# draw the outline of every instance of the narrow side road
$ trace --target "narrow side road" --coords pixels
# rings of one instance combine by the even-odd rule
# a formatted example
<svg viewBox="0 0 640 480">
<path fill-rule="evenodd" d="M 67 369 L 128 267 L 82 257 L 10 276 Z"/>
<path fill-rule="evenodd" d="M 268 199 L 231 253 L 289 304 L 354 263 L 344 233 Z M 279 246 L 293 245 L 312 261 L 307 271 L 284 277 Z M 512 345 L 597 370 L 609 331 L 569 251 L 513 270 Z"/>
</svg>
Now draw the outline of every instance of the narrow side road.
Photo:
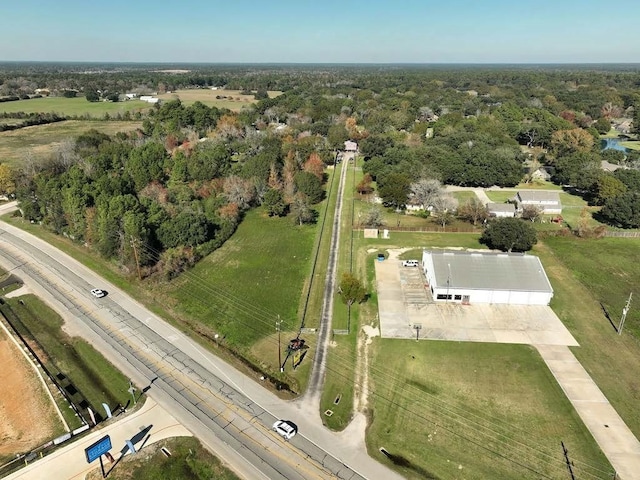
<svg viewBox="0 0 640 480">
<path fill-rule="evenodd" d="M 304 415 L 294 403 L 283 401 L 203 348 L 156 316 L 122 291 L 62 252 L 31 235 L 0 221 L 0 265 L 21 278 L 32 292 L 46 302 L 64 318 L 66 329 L 86 339 L 139 386 L 151 385 L 147 395 L 156 401 L 244 478 L 275 479 L 344 478 L 348 479 L 379 478 L 393 479 L 399 476 L 367 455 L 361 443 L 349 437 L 327 431 L 319 422 L 317 409 L 313 418 Z M 299 426 L 299 433 L 289 442 L 285 442 L 269 429 L 277 417 L 293 420 Z M 95 300 L 88 291 L 97 286 L 109 291 L 108 297 Z"/>
<path fill-rule="evenodd" d="M 305 411 L 319 415 L 320 401 L 324 377 L 326 370 L 326 356 L 329 343 L 333 312 L 334 297 L 336 290 L 336 271 L 338 258 L 343 200 L 346 176 L 350 162 L 355 161 L 353 153 L 345 153 L 341 168 L 335 211 L 333 219 L 331 239 L 321 314 L 320 326 L 318 335 L 317 348 L 313 358 L 313 365 L 307 390 L 301 402 Z"/>
</svg>

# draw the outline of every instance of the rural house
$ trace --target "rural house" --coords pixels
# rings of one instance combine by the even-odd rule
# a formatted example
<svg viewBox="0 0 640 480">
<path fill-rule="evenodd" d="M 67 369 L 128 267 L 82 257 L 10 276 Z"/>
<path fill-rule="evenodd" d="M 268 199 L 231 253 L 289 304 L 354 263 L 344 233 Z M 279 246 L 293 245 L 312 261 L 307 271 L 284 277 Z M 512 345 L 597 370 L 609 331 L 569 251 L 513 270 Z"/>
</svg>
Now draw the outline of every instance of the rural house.
<svg viewBox="0 0 640 480">
<path fill-rule="evenodd" d="M 358 147 L 357 143 L 353 141 L 348 140 L 344 142 L 344 150 L 347 152 L 357 152 L 358 148 Z"/>
<path fill-rule="evenodd" d="M 521 190 L 516 194 L 515 199 L 518 211 L 522 211 L 524 206 L 535 206 L 539 208 L 543 214 L 560 214 L 562 210 L 562 206 L 558 192 L 525 190 Z"/>
<path fill-rule="evenodd" d="M 514 203 L 487 203 L 487 210 L 490 217 L 498 217 L 500 218 L 505 217 L 515 217 L 516 209 Z"/>
</svg>

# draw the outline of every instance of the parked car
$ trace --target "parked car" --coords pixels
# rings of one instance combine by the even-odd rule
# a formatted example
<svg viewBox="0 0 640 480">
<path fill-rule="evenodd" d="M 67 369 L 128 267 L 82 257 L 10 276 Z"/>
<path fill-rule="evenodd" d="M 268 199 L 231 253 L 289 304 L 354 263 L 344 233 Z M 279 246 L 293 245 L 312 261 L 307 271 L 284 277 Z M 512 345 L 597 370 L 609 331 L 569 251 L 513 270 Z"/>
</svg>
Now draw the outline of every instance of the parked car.
<svg viewBox="0 0 640 480">
<path fill-rule="evenodd" d="M 105 296 L 106 296 L 106 292 L 100 289 L 95 289 L 95 288 L 90 291 L 93 296 L 97 298 L 101 298 Z"/>
<path fill-rule="evenodd" d="M 289 440 L 296 435 L 297 431 L 297 427 L 293 422 L 286 420 L 277 420 L 273 425 L 273 430 L 281 436 L 287 440 Z"/>
<path fill-rule="evenodd" d="M 419 267 L 419 261 L 417 260 L 404 260 L 401 264 L 405 267 Z"/>
</svg>

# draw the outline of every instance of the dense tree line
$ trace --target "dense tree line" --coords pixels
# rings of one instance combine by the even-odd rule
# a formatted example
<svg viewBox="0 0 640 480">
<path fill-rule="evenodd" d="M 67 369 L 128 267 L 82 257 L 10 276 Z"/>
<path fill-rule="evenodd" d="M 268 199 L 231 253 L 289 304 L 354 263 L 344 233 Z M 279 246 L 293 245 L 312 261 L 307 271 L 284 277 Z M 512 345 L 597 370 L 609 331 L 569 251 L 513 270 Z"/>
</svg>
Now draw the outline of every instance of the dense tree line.
<svg viewBox="0 0 640 480">
<path fill-rule="evenodd" d="M 77 138 L 73 144 L 30 172 L 24 169 L 18 177 L 16 192 L 24 217 L 96 249 L 103 257 L 115 259 L 131 272 L 139 262 L 146 274 L 161 273 L 170 277 L 180 272 L 224 243 L 235 230 L 247 210 L 263 204 L 270 215 L 289 215 L 295 224 L 311 222 L 317 218 L 313 205 L 323 199 L 324 165 L 319 152 L 326 141 L 321 137 L 284 138 L 267 131 L 247 130 L 237 115 L 199 104 L 187 107 L 178 101 L 164 103 L 145 123 L 145 131 L 111 137 L 93 130 Z"/>
<path fill-rule="evenodd" d="M 389 203 L 400 208 L 412 198 L 411 185 L 423 180 L 437 180 L 446 184 L 487 187 L 492 185 L 511 186 L 530 178 L 536 168 L 543 166 L 553 173 L 553 182 L 571 187 L 594 203 L 603 205 L 630 190 L 621 179 L 600 169 L 603 158 L 633 169 L 640 159 L 632 153 L 620 158 L 600 152 L 599 135 L 610 128 L 612 119 L 624 116 L 638 120 L 640 75 L 634 67 L 587 67 L 547 68 L 527 66 L 506 68 L 410 66 L 406 67 L 330 66 L 173 65 L 3 64 L 0 70 L 0 93 L 22 95 L 43 86 L 59 92 L 98 92 L 148 91 L 219 86 L 261 93 L 259 103 L 238 113 L 197 104 L 187 106 L 176 100 L 156 106 L 145 119 L 138 141 L 153 141 L 159 146 L 135 151 L 131 165 L 121 163 L 136 192 L 147 183 L 204 182 L 213 178 L 238 177 L 233 190 L 239 196 L 245 188 L 240 180 L 252 182 L 255 189 L 254 205 L 267 201 L 270 214 L 298 211 L 300 220 L 313 217 L 295 196 L 298 191 L 311 203 L 319 200 L 318 183 L 303 167 L 313 152 L 325 164 L 333 162 L 332 149 L 340 148 L 346 140 L 358 140 L 371 183 Z M 162 146 L 168 153 L 162 164 L 153 162 Z M 265 91 L 276 89 L 286 92 L 276 98 L 268 98 Z M 622 226 L 621 220 L 608 216 L 613 204 L 603 210 L 603 216 Z M 275 128 L 286 128 L 278 134 L 273 133 Z M 207 147 L 198 144 L 207 137 Z M 127 112 L 121 118 L 133 118 Z"/>
<path fill-rule="evenodd" d="M 63 121 L 66 119 L 55 113 L 31 113 L 29 114 L 24 114 L 20 116 L 16 115 L 12 115 L 11 118 L 24 118 L 23 122 L 7 124 L 1 121 L 2 116 L 0 116 L 0 132 L 14 130 L 30 126 L 41 125 Z"/>
</svg>

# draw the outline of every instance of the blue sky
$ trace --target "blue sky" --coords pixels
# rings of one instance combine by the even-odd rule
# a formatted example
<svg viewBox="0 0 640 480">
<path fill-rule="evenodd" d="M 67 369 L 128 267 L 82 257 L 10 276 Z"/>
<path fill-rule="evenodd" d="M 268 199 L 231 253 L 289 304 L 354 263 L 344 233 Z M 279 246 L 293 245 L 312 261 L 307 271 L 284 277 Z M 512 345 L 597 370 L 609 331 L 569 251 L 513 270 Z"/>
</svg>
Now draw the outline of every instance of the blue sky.
<svg viewBox="0 0 640 480">
<path fill-rule="evenodd" d="M 236 0 L 218 1 L 182 0 L 169 2 L 142 0 L 104 0 L 100 2 L 82 0 L 3 0 L 0 16 L 0 61 L 214 62 L 267 63 L 529 63 L 640 62 L 640 0 L 618 0 L 614 3 L 591 0 L 395 0 Z"/>
</svg>

